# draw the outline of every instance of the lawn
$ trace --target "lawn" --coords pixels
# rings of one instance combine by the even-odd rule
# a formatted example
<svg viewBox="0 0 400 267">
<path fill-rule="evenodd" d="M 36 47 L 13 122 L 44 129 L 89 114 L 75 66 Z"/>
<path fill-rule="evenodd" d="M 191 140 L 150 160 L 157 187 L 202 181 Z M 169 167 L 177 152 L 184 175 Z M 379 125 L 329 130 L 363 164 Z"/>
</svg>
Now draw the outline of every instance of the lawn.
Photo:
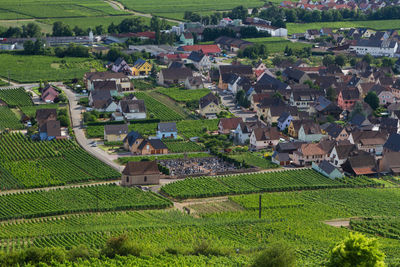
<svg viewBox="0 0 400 267">
<path fill-rule="evenodd" d="M 8 70 L 12 81 L 13 80 L 19 82 L 36 82 L 40 80 L 47 81 L 61 81 L 76 78 L 82 78 L 84 74 L 94 68 L 99 71 L 104 71 L 104 68 L 100 62 L 92 59 L 82 58 L 61 58 L 49 56 L 34 56 L 18 55 L 3 53 L 5 54 L 0 54 L 0 76 L 4 77 L 8 77 Z"/>
<path fill-rule="evenodd" d="M 266 159 L 261 156 L 263 155 L 258 155 L 254 153 L 248 152 L 244 152 L 246 153 L 238 153 L 227 155 L 231 158 L 233 158 L 239 161 L 245 161 L 247 164 L 258 167 L 262 169 L 265 169 L 278 168 L 279 166 Z"/>
<path fill-rule="evenodd" d="M 307 23 L 287 23 L 286 25 L 288 30 L 288 34 L 299 33 L 304 33 L 308 29 L 320 29 L 326 27 L 337 29 L 341 28 L 362 27 L 370 28 L 376 30 L 400 29 L 400 20 L 373 20 L 369 21 L 351 21 L 329 22 Z"/>
<path fill-rule="evenodd" d="M 248 0 L 245 2 L 238 0 L 222 0 L 217 2 L 210 0 L 195 1 L 185 0 L 180 1 L 178 0 L 168 0 L 164 1 L 156 0 L 120 0 L 127 8 L 141 12 L 145 13 L 149 13 L 165 17 L 177 19 L 183 19 L 183 15 L 185 11 L 201 12 L 203 14 L 209 13 L 213 11 L 220 10 L 228 10 L 238 6 L 243 5 L 249 8 L 256 7 L 260 7 L 264 5 L 264 2 L 259 0 Z M 273 2 L 279 3 L 281 1 L 274 0 Z"/>
<path fill-rule="evenodd" d="M 211 92 L 210 91 L 209 89 L 195 89 L 191 90 L 180 88 L 160 88 L 156 90 L 156 91 L 169 97 L 178 102 L 199 101 L 201 97 L 202 97 L 206 95 Z"/>
<path fill-rule="evenodd" d="M 132 161 L 154 160 L 173 159 L 181 159 L 185 157 L 185 155 L 183 154 L 167 154 L 167 155 L 147 156 L 139 156 L 123 157 L 119 157 L 117 161 L 119 163 L 124 166 L 127 162 Z M 208 157 L 211 155 L 209 154 L 204 152 L 200 152 L 198 153 L 187 153 L 186 156 L 188 158 L 197 158 Z"/>
<path fill-rule="evenodd" d="M 263 38 L 254 38 L 244 39 L 247 41 L 260 44 L 265 44 L 269 53 L 277 53 L 284 52 L 286 46 L 293 49 L 301 49 L 305 47 L 310 47 L 313 45 L 304 43 L 296 42 L 292 42 L 284 38 L 278 37 L 265 37 Z"/>
<path fill-rule="evenodd" d="M 109 4 L 104 1 L 92 0 L 69 0 L 65 1 L 59 0 L 54 1 L 52 0 L 19 0 L 17 4 L 15 1 L 6 0 L 1 3 L 2 14 L 0 12 L 0 19 L 18 19 L 30 17 L 37 18 L 49 18 L 72 17 L 84 17 L 126 14 L 124 11 L 115 10 Z"/>
</svg>

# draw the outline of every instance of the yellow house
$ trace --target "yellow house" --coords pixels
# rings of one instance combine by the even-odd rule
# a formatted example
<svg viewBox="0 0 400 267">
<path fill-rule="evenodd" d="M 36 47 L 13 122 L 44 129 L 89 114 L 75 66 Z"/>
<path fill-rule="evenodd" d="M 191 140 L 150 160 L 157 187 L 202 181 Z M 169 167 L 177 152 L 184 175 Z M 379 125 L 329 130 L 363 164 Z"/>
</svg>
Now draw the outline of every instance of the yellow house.
<svg viewBox="0 0 400 267">
<path fill-rule="evenodd" d="M 142 59 L 138 59 L 134 64 L 132 68 L 132 75 L 134 76 L 147 75 L 151 72 L 152 68 L 152 64 Z"/>
<path fill-rule="evenodd" d="M 217 114 L 221 112 L 221 108 L 219 106 L 219 101 L 217 97 L 212 93 L 210 93 L 200 99 L 199 104 L 199 112 L 202 116 L 207 117 L 216 117 L 216 113 Z"/>
</svg>

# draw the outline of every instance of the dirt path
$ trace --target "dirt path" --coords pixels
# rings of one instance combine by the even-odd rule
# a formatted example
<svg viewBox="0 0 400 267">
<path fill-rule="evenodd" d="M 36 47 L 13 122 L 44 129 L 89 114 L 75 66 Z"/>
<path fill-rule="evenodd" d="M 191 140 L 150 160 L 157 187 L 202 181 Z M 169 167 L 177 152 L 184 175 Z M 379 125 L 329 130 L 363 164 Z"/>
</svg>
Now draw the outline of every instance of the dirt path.
<svg viewBox="0 0 400 267">
<path fill-rule="evenodd" d="M 336 219 L 338 220 L 334 220 L 324 221 L 325 224 L 335 227 L 339 228 L 342 227 L 350 228 L 350 219 Z"/>
<path fill-rule="evenodd" d="M 117 1 L 111 0 L 104 0 L 104 2 L 109 3 L 112 8 L 116 10 L 123 11 L 130 13 L 134 15 L 143 17 L 152 18 L 153 16 L 152 14 L 144 13 L 139 12 L 125 8 L 125 6 L 121 3 Z M 182 21 L 172 19 L 164 18 L 167 21 L 175 23 L 181 23 Z"/>
<path fill-rule="evenodd" d="M 15 193 L 22 193 L 40 191 L 48 191 L 58 189 L 74 188 L 91 185 L 100 185 L 115 184 L 119 184 L 120 180 L 109 180 L 111 181 L 106 181 L 88 182 L 84 183 L 67 185 L 61 186 L 45 187 L 41 188 L 21 189 L 5 190 L 7 191 L 0 191 L 0 195 L 5 195 Z"/>
</svg>

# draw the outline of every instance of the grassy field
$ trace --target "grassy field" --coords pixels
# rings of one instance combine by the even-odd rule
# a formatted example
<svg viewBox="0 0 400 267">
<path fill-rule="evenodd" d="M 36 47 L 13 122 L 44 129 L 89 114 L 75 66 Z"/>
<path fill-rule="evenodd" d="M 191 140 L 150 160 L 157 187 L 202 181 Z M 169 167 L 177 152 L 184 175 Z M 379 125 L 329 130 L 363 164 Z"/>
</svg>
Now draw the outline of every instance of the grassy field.
<svg viewBox="0 0 400 267">
<path fill-rule="evenodd" d="M 299 33 L 304 33 L 308 29 L 320 29 L 326 27 L 328 27 L 336 29 L 341 28 L 360 27 L 364 27 L 376 30 L 400 29 L 400 20 L 373 20 L 371 21 L 352 21 L 330 22 L 307 23 L 301 24 L 303 23 L 287 23 L 288 34 Z"/>
<path fill-rule="evenodd" d="M 278 168 L 279 166 L 266 159 L 261 156 L 263 155 L 258 155 L 254 153 L 248 152 L 244 152 L 246 153 L 240 153 L 228 155 L 231 158 L 233 158 L 240 161 L 245 161 L 247 164 L 261 168 L 261 169 L 265 169 Z"/>
<path fill-rule="evenodd" d="M 170 159 L 179 159 L 184 158 L 185 154 L 170 154 L 166 155 L 148 156 L 139 156 L 123 157 L 119 157 L 117 161 L 119 163 L 123 165 L 130 161 L 155 160 L 156 158 L 157 160 Z M 185 155 L 189 158 L 195 158 L 208 157 L 211 155 L 209 154 L 204 152 L 200 152 L 198 153 L 188 153 Z"/>
<path fill-rule="evenodd" d="M 40 80 L 47 81 L 59 81 L 76 78 L 82 78 L 84 73 L 89 71 L 94 68 L 99 71 L 104 71 L 104 68 L 100 62 L 92 59 L 82 58 L 60 58 L 48 56 L 31 56 L 8 54 L 0 54 L 0 76 L 4 77 L 8 77 L 8 70 L 12 81 L 13 80 L 19 82 L 36 82 Z"/>
<path fill-rule="evenodd" d="M 113 15 L 124 14 L 124 11 L 115 10 L 109 4 L 104 1 L 92 0 L 69 0 L 65 1 L 59 0 L 54 1 L 52 0 L 20 0 L 17 2 L 8 0 L 2 1 L 1 6 L 3 13 L 0 13 L 0 19 L 8 19 L 33 18 L 48 18 L 71 17 L 87 17 L 96 16 Z"/>
<path fill-rule="evenodd" d="M 157 92 L 165 95 L 169 97 L 178 102 L 197 101 L 199 101 L 201 97 L 202 97 L 206 95 L 211 92 L 210 91 L 209 89 L 196 89 L 190 90 L 178 88 L 161 88 L 157 89 Z"/>
<path fill-rule="evenodd" d="M 240 5 L 243 5 L 249 8 L 254 7 L 260 7 L 265 3 L 258 0 L 249 0 L 245 2 L 237 0 L 230 1 L 224 0 L 216 2 L 210 0 L 196 1 L 182 0 L 184 1 L 172 0 L 161 1 L 159 0 L 119 0 L 123 5 L 130 9 L 145 13 L 149 13 L 165 17 L 179 19 L 183 19 L 183 15 L 185 11 L 189 11 L 205 13 L 214 11 L 219 10 L 228 10 Z M 271 1 L 278 3 L 280 2 L 276 0 Z"/>
<path fill-rule="evenodd" d="M 286 46 L 293 49 L 301 49 L 305 47 L 310 47 L 313 45 L 304 43 L 296 42 L 292 42 L 284 38 L 280 37 L 266 37 L 264 38 L 254 38 L 244 39 L 247 41 L 255 43 L 264 44 L 265 44 L 267 48 L 269 53 L 277 53 L 284 52 Z"/>
</svg>

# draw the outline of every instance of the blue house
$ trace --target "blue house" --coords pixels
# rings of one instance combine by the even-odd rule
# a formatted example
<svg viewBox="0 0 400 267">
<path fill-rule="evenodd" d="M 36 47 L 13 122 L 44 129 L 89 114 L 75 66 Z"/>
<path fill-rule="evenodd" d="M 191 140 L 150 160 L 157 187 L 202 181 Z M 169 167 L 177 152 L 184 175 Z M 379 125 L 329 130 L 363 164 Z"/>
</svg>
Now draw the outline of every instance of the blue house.
<svg viewBox="0 0 400 267">
<path fill-rule="evenodd" d="M 277 125 L 280 131 L 284 131 L 290 124 L 293 119 L 293 118 L 290 113 L 286 112 L 283 112 L 280 117 L 279 117 L 277 121 L 278 125 Z"/>
<path fill-rule="evenodd" d="M 39 134 L 40 140 L 44 141 L 48 141 L 62 136 L 61 135 L 60 121 L 56 120 L 50 120 L 40 126 L 39 130 Z"/>
<path fill-rule="evenodd" d="M 329 162 L 325 160 L 323 160 L 318 165 L 314 162 L 312 162 L 312 168 L 316 171 L 327 177 L 332 179 L 345 177 L 344 176 L 343 173 L 342 173 L 333 165 Z"/>
<path fill-rule="evenodd" d="M 168 123 L 159 123 L 157 129 L 157 134 L 156 134 L 159 139 L 165 138 L 169 138 L 176 139 L 178 134 L 177 133 L 176 123 L 174 122 L 170 122 Z"/>
</svg>

